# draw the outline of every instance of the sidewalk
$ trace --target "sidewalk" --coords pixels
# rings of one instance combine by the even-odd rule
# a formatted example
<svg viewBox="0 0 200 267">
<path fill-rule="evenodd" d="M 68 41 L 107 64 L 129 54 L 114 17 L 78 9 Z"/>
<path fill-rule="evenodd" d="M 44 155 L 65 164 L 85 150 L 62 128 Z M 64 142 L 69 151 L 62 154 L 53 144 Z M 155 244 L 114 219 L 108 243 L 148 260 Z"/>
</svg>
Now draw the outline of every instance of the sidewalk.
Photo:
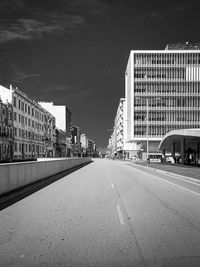
<svg viewBox="0 0 200 267">
<path fill-rule="evenodd" d="M 142 161 L 138 161 L 137 163 L 135 162 L 131 162 L 134 164 L 140 166 L 146 166 L 147 168 L 150 168 L 162 171 L 166 173 L 170 174 L 170 173 L 179 175 L 192 178 L 194 179 L 198 179 L 200 182 L 200 167 L 189 166 L 185 165 L 175 164 L 171 164 L 155 163 L 151 163 L 150 162 L 149 167 L 147 167 L 147 163 Z"/>
</svg>

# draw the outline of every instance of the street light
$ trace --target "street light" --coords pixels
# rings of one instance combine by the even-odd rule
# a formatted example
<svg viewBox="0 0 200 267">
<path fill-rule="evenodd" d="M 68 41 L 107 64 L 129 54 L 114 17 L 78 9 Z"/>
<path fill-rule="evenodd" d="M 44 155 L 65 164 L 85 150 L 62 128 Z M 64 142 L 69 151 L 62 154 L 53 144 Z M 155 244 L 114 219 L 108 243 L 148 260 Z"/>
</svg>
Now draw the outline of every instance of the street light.
<svg viewBox="0 0 200 267">
<path fill-rule="evenodd" d="M 149 99 L 150 98 L 146 97 L 146 109 L 147 113 L 146 120 L 146 134 L 147 150 L 147 155 L 146 153 L 147 161 L 147 166 L 149 163 Z M 141 99 L 141 97 L 137 97 L 134 99 Z M 160 98 L 155 98 L 155 100 L 160 100 Z"/>
</svg>

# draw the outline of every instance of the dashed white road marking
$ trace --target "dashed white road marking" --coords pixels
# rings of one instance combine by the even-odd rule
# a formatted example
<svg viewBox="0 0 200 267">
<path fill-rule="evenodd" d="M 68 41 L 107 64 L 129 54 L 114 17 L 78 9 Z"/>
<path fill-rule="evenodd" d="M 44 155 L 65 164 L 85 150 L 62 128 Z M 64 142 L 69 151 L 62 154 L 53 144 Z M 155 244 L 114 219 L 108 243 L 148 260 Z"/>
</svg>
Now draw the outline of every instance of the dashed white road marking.
<svg viewBox="0 0 200 267">
<path fill-rule="evenodd" d="M 114 184 L 112 183 L 111 182 L 111 187 L 114 188 Z"/>
<path fill-rule="evenodd" d="M 117 205 L 117 209 L 119 217 L 120 223 L 123 224 L 124 224 L 124 219 L 122 214 L 121 209 L 119 205 Z"/>
</svg>

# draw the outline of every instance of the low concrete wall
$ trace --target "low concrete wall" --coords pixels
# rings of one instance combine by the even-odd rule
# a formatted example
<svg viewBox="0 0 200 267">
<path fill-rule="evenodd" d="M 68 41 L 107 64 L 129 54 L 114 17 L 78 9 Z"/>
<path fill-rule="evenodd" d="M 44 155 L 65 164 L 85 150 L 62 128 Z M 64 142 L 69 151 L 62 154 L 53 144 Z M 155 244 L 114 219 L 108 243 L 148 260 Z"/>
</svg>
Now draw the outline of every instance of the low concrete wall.
<svg viewBox="0 0 200 267">
<path fill-rule="evenodd" d="M 14 163 L 8 163 L 0 165 L 0 195 L 11 191 L 19 188 L 47 177 L 69 169 L 91 161 L 91 158 L 68 158 L 64 159 L 52 160 L 32 162 Z"/>
</svg>

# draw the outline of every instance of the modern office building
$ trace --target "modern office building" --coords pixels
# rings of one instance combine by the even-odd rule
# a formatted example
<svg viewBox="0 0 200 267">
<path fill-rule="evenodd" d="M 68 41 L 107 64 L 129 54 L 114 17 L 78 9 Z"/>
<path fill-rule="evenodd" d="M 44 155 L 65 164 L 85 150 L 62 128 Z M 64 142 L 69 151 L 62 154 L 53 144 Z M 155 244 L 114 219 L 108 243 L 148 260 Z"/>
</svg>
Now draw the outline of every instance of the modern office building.
<svg viewBox="0 0 200 267">
<path fill-rule="evenodd" d="M 144 160 L 148 155 L 153 157 L 153 155 L 159 154 L 159 144 L 165 134 L 170 131 L 175 130 L 182 129 L 199 128 L 200 122 L 200 48 L 199 44 L 191 45 L 187 44 L 167 45 L 166 50 L 132 50 L 129 57 L 125 77 L 125 97 L 127 105 L 126 112 L 126 126 L 127 132 L 126 141 L 133 144 L 133 150 L 136 155 L 140 155 Z"/>
</svg>

